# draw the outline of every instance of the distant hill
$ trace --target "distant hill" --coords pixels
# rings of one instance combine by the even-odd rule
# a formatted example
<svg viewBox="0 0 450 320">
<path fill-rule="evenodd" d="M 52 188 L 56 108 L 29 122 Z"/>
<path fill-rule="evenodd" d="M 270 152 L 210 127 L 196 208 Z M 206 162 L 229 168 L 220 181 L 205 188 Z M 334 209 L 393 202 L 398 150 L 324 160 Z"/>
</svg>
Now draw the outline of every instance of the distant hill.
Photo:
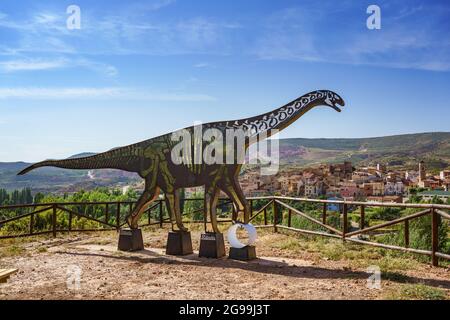
<svg viewBox="0 0 450 320">
<path fill-rule="evenodd" d="M 87 152 L 83 152 L 85 153 L 80 153 L 69 157 L 69 159 L 78 158 L 80 158 L 94 155 L 97 153 Z"/>
<path fill-rule="evenodd" d="M 302 138 L 284 139 L 280 140 L 280 155 L 282 167 L 302 167 L 322 163 L 330 163 L 348 160 L 357 165 L 374 164 L 378 162 L 386 164 L 392 167 L 416 168 L 418 161 L 424 160 L 427 168 L 436 171 L 450 166 L 450 132 L 438 132 L 434 133 L 423 133 L 370 138 L 348 139 L 306 139 Z M 90 189 L 101 186 L 120 186 L 129 184 L 140 180 L 136 174 L 126 172 L 118 170 L 92 170 L 89 175 L 87 170 L 69 170 L 47 167 L 37 169 L 23 176 L 16 176 L 17 172 L 31 164 L 23 162 L 0 162 L 0 188 L 15 189 L 31 187 L 34 192 L 40 191 L 45 192 L 71 192 L 81 189 Z M 95 153 L 83 153 L 72 156 L 71 158 L 93 155 Z"/>
<path fill-rule="evenodd" d="M 309 165 L 313 163 L 326 162 L 336 162 L 346 160 L 352 161 L 356 164 L 384 163 L 391 166 L 401 166 L 414 168 L 419 160 L 425 160 L 427 167 L 431 170 L 438 170 L 450 166 L 450 132 L 438 132 L 434 133 L 422 133 L 369 138 L 343 139 L 307 139 L 301 138 L 285 139 L 280 142 L 281 163 L 288 164 Z"/>
<path fill-rule="evenodd" d="M 124 186 L 140 180 L 139 176 L 136 174 L 119 170 L 108 169 L 100 170 L 71 170 L 49 167 L 45 167 L 34 170 L 25 175 L 17 176 L 18 172 L 30 165 L 30 163 L 20 162 L 0 162 L 0 188 L 10 189 L 8 190 L 30 187 L 33 192 L 56 192 L 60 193 L 77 191 L 81 189 L 89 190 L 98 187 Z M 75 158 L 92 155 L 92 153 L 88 154 L 82 153 L 69 158 Z"/>
</svg>

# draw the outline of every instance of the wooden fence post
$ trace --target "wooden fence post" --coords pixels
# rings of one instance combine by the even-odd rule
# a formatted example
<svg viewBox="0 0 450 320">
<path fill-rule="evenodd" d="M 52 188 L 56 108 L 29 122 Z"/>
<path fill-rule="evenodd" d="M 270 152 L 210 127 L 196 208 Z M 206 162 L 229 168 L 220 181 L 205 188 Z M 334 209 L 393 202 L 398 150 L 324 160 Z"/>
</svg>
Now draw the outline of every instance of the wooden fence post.
<svg viewBox="0 0 450 320">
<path fill-rule="evenodd" d="M 163 201 L 161 200 L 159 200 L 159 212 L 160 228 L 164 227 L 163 226 Z"/>
<path fill-rule="evenodd" d="M 56 215 L 57 207 L 54 203 L 52 206 L 53 213 L 52 216 L 52 229 L 53 237 L 56 237 L 56 231 L 57 233 L 56 224 Z"/>
<path fill-rule="evenodd" d="M 30 217 L 30 221 L 29 230 L 30 235 L 34 234 L 33 233 L 34 223 L 34 215 L 33 213 Z"/>
<path fill-rule="evenodd" d="M 277 233 L 278 231 L 277 226 L 279 213 L 279 209 L 277 204 L 275 200 L 273 200 L 273 216 L 274 232 Z"/>
<path fill-rule="evenodd" d="M 409 235 L 409 220 L 405 220 L 404 227 L 404 237 L 405 247 L 408 248 L 410 244 Z"/>
<path fill-rule="evenodd" d="M 72 221 L 73 217 L 72 212 L 69 212 L 69 215 L 68 228 L 69 233 L 72 229 Z"/>
<path fill-rule="evenodd" d="M 363 204 L 360 208 L 360 229 L 363 230 L 365 226 L 365 207 Z"/>
<path fill-rule="evenodd" d="M 291 227 L 291 218 L 292 212 L 289 208 L 288 213 L 288 227 Z"/>
<path fill-rule="evenodd" d="M 116 228 L 118 232 L 120 228 L 120 209 L 121 205 L 120 202 L 117 202 L 116 220 Z"/>
<path fill-rule="evenodd" d="M 263 211 L 264 219 L 264 225 L 267 225 L 267 210 L 265 207 Z"/>
<path fill-rule="evenodd" d="M 149 226 L 151 223 L 151 210 L 149 209 L 145 212 L 147 212 L 147 217 Z"/>
<path fill-rule="evenodd" d="M 342 237 L 343 241 L 345 241 L 346 233 L 348 232 L 347 227 L 348 218 L 347 216 L 348 208 L 346 203 L 344 203 L 343 208 L 343 224 L 342 228 L 343 232 Z"/>
<path fill-rule="evenodd" d="M 432 222 L 432 265 L 434 266 L 438 266 L 438 256 L 437 258 L 436 253 L 438 250 L 439 243 L 438 234 L 438 223 L 439 223 L 438 219 L 438 215 L 434 208 L 431 208 Z"/>
<path fill-rule="evenodd" d="M 109 223 L 109 205 L 110 204 L 106 203 L 105 208 L 105 223 Z"/>
<path fill-rule="evenodd" d="M 129 203 L 129 212 L 127 216 L 128 217 L 130 217 L 132 213 L 133 209 L 133 203 Z"/>
<path fill-rule="evenodd" d="M 327 203 L 325 203 L 323 204 L 322 219 L 322 223 L 325 224 L 326 224 L 327 220 Z"/>
</svg>

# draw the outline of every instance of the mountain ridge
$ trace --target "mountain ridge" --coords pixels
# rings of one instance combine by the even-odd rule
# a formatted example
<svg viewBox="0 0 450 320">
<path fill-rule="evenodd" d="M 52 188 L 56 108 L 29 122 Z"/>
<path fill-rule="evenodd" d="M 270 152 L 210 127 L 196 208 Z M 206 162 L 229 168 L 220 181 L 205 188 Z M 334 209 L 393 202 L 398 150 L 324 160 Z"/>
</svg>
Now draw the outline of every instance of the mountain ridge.
<svg viewBox="0 0 450 320">
<path fill-rule="evenodd" d="M 434 172 L 446 168 L 450 168 L 450 132 L 427 132 L 422 133 L 395 135 L 380 137 L 358 138 L 288 138 L 280 140 L 280 161 L 282 168 L 291 167 L 300 168 L 321 163 L 328 163 L 341 162 L 347 160 L 351 161 L 356 165 L 367 165 L 379 162 L 395 168 L 415 169 L 419 160 L 424 160 L 428 169 Z M 16 173 L 32 163 L 22 161 L 14 162 L 0 162 L 0 188 L 15 189 L 30 187 L 35 191 L 48 192 L 71 192 L 77 189 L 88 189 L 99 187 L 121 186 L 137 182 L 141 179 L 135 174 L 113 169 L 92 170 L 89 176 L 87 170 L 70 170 L 48 167 L 37 169 L 24 176 L 17 176 Z M 73 155 L 69 159 L 96 154 L 91 152 L 85 152 Z"/>
</svg>

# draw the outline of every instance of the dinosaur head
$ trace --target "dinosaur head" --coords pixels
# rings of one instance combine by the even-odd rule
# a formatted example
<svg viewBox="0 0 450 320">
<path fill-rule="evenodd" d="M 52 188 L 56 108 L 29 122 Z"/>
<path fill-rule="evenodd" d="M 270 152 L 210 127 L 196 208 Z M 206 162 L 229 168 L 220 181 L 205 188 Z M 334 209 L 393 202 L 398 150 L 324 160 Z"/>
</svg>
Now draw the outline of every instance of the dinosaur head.
<svg viewBox="0 0 450 320">
<path fill-rule="evenodd" d="M 325 93 L 326 95 L 323 99 L 323 103 L 328 106 L 339 112 L 341 112 L 341 109 L 337 106 L 341 106 L 341 107 L 345 106 L 345 102 L 344 101 L 339 95 L 332 91 L 326 90 Z"/>
</svg>

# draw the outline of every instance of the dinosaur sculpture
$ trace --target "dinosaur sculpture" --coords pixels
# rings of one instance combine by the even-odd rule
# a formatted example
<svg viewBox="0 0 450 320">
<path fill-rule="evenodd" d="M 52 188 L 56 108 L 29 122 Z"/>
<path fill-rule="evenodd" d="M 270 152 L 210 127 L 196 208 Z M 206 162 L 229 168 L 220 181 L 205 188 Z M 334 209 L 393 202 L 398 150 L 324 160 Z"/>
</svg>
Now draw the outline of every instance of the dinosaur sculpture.
<svg viewBox="0 0 450 320">
<path fill-rule="evenodd" d="M 166 204 L 169 211 L 173 231 L 176 225 L 180 231 L 188 231 L 183 225 L 179 205 L 179 189 L 188 187 L 205 186 L 205 214 L 209 214 L 212 228 L 214 232 L 219 232 L 216 215 L 216 208 L 221 190 L 231 199 L 236 210 L 232 220 L 236 220 L 238 214 L 243 213 L 243 223 L 249 223 L 250 209 L 238 181 L 238 175 L 243 163 L 203 164 L 196 164 L 192 161 L 180 164 L 174 163 L 171 156 L 172 149 L 178 142 L 173 140 L 173 133 L 168 133 L 148 140 L 122 147 L 116 148 L 106 152 L 86 157 L 61 160 L 47 160 L 31 165 L 17 174 L 22 175 L 36 168 L 48 166 L 70 169 L 103 169 L 107 168 L 118 169 L 136 173 L 145 180 L 145 187 L 143 192 L 132 212 L 127 219 L 129 226 L 133 229 L 138 228 L 138 222 L 148 205 L 158 197 L 160 190 L 164 191 Z M 345 106 L 343 99 L 337 94 L 328 90 L 319 90 L 308 93 L 277 109 L 254 117 L 237 120 L 213 122 L 202 125 L 204 129 L 213 128 L 220 130 L 224 136 L 227 129 L 242 130 L 250 138 L 259 136 L 263 134 L 268 137 L 276 130 L 280 131 L 288 126 L 314 107 L 321 105 L 328 106 L 340 112 L 339 106 Z M 194 125 L 180 130 L 185 130 L 194 137 Z M 243 148 L 247 150 L 252 140 L 248 139 Z"/>
</svg>

